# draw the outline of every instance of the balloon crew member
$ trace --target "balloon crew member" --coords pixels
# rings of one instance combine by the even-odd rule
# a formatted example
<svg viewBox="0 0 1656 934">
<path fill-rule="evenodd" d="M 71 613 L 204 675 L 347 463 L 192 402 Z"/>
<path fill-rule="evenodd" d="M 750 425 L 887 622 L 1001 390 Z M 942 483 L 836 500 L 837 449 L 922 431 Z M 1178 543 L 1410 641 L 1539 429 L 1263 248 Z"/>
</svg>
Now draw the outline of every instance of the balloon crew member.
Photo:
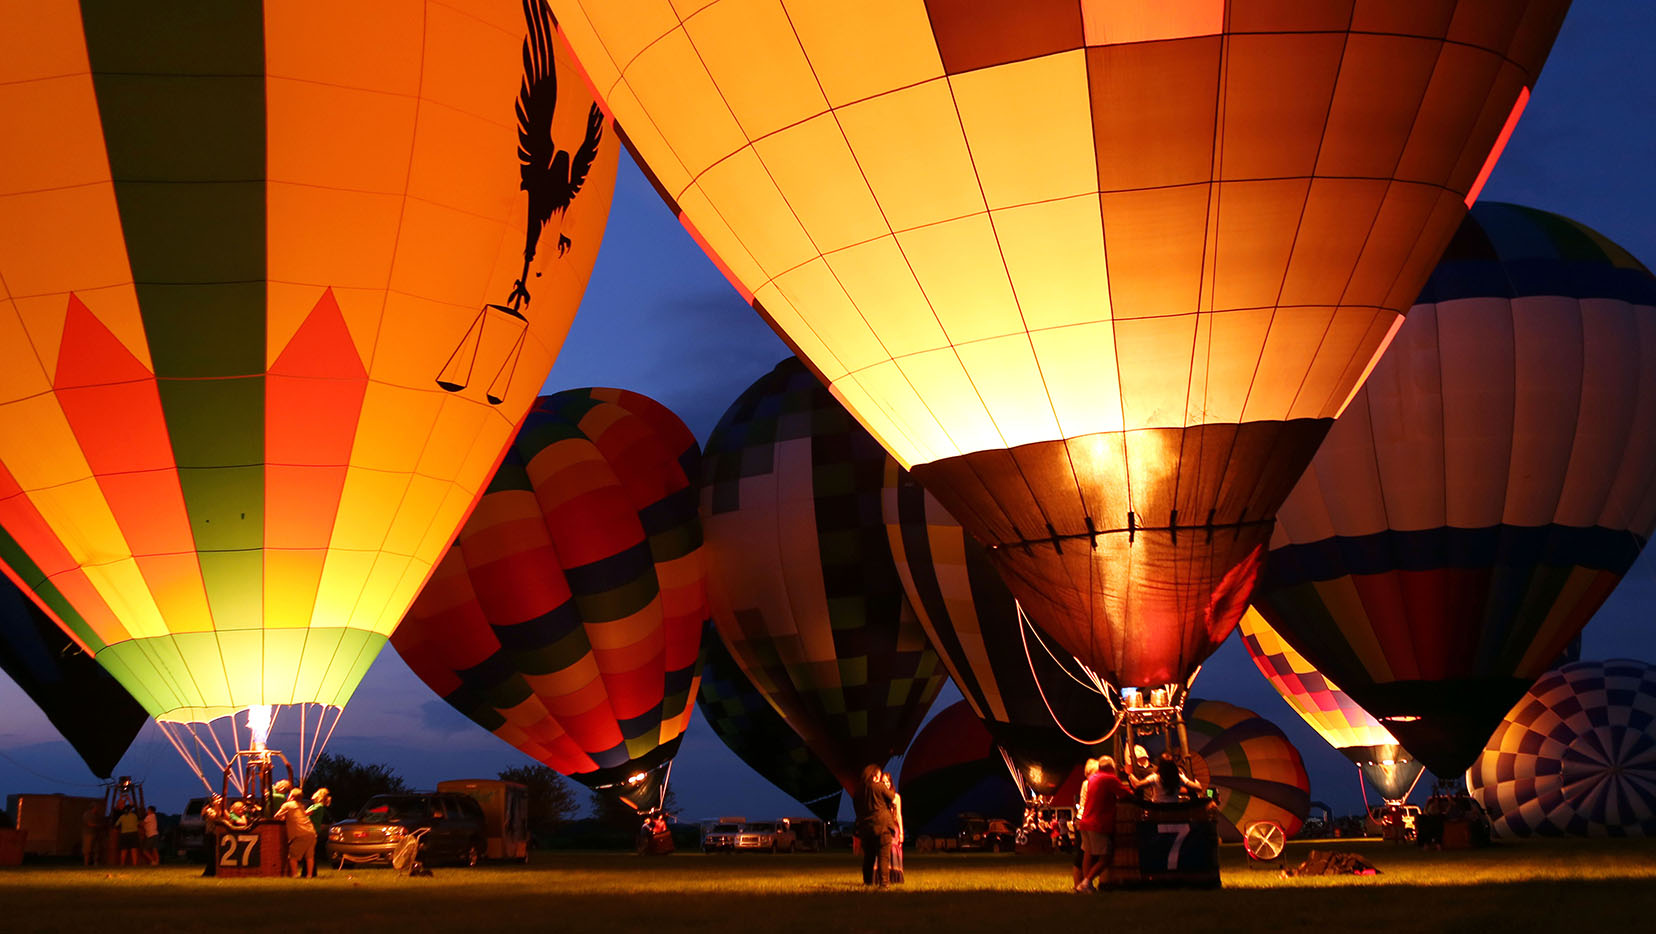
<svg viewBox="0 0 1656 934">
<path fill-rule="evenodd" d="M 141 821 L 144 848 L 143 853 L 148 862 L 153 866 L 159 866 L 161 859 L 161 841 L 158 816 L 154 806 L 149 806 L 143 815 Z"/>
<path fill-rule="evenodd" d="M 219 838 L 226 829 L 223 798 L 215 793 L 204 804 L 201 811 L 203 822 L 204 845 L 206 849 L 206 865 L 202 875 L 206 877 L 215 876 L 219 849 Z"/>
<path fill-rule="evenodd" d="M 1105 756 L 1088 762 L 1087 767 L 1092 770 L 1085 783 L 1082 814 L 1077 822 L 1082 834 L 1083 866 L 1081 879 L 1075 886 L 1075 892 L 1086 893 L 1096 891 L 1096 881 L 1101 874 L 1108 883 L 1107 873 L 1114 853 L 1117 801 L 1132 798 L 1133 791 L 1119 779 L 1113 758 Z"/>
<path fill-rule="evenodd" d="M 115 821 L 118 834 L 118 865 L 125 866 L 130 862 L 135 867 L 139 864 L 142 842 L 142 822 L 136 810 L 131 803 L 124 799 Z"/>
<path fill-rule="evenodd" d="M 882 770 L 882 782 L 885 788 L 892 792 L 892 810 L 894 830 L 890 851 L 889 881 L 893 883 L 902 883 L 904 879 L 903 855 L 904 831 L 901 795 L 896 792 L 890 773 Z"/>
<path fill-rule="evenodd" d="M 311 803 L 305 810 L 306 816 L 310 821 L 315 835 L 313 851 L 309 867 L 309 876 L 313 878 L 317 876 L 317 866 L 325 862 L 323 848 L 328 829 L 332 823 L 329 806 L 331 802 L 331 792 L 325 787 L 318 787 L 311 795 Z"/>
<path fill-rule="evenodd" d="M 82 844 L 83 864 L 89 866 L 101 863 L 107 842 L 106 826 L 101 806 L 97 804 L 89 804 L 83 814 L 81 840 Z"/>
<path fill-rule="evenodd" d="M 1132 780 L 1135 790 L 1149 789 L 1149 802 L 1156 804 L 1173 804 L 1191 800 L 1204 793 L 1204 788 L 1181 771 L 1173 754 L 1164 752 L 1158 758 L 1155 772 L 1145 778 Z"/>
<path fill-rule="evenodd" d="M 301 789 L 290 787 L 287 798 L 276 811 L 274 817 L 284 823 L 287 835 L 286 876 L 302 878 L 315 875 L 314 854 L 317 837 L 316 832 L 307 814 Z"/>
<path fill-rule="evenodd" d="M 856 832 L 862 851 L 862 872 L 863 884 L 884 887 L 889 884 L 890 851 L 896 828 L 893 806 L 894 793 L 884 778 L 884 772 L 878 764 L 868 764 L 862 771 L 861 782 L 855 796 Z"/>
</svg>

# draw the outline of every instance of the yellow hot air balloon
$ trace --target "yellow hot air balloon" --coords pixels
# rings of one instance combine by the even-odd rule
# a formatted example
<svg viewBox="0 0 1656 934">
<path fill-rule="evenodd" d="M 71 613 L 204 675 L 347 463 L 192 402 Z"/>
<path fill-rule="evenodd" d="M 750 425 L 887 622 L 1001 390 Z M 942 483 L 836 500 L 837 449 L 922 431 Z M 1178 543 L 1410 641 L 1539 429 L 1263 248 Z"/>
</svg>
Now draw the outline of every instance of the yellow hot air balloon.
<svg viewBox="0 0 1656 934">
<path fill-rule="evenodd" d="M 228 752 L 243 747 L 238 712 L 292 703 L 306 734 L 330 725 L 463 521 L 555 357 L 590 272 L 608 210 L 618 149 L 541 0 L 348 4 L 315 2 L 179 4 L 0 1 L 0 117 L 8 138 L 0 170 L 0 566 L 108 669 L 192 757 L 193 735 L 222 760 L 204 724 L 218 726 Z"/>
<path fill-rule="evenodd" d="M 1510 133 L 1562 20 L 1565 0 L 1492 4 L 1091 0 L 683 0 L 623 3 L 553 0 L 565 35 L 660 193 L 741 291 L 859 419 L 994 555 L 1005 580 L 1033 619 L 1103 678 L 1121 687 L 1182 683 L 1243 614 L 1278 505 L 1407 309 Z"/>
</svg>

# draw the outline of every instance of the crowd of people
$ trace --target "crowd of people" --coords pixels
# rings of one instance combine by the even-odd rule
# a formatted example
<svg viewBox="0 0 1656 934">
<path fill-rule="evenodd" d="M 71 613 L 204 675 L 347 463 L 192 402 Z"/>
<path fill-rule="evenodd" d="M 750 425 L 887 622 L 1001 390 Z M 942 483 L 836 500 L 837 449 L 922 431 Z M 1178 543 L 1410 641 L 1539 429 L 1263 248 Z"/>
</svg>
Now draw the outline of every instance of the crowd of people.
<svg viewBox="0 0 1656 934">
<path fill-rule="evenodd" d="M 328 788 L 317 788 L 310 794 L 308 802 L 302 790 L 285 779 L 275 783 L 261 799 L 238 798 L 227 803 L 222 795 L 214 794 L 201 809 L 209 850 L 205 876 L 217 875 L 219 841 L 223 835 L 247 830 L 267 813 L 272 820 L 283 822 L 286 831 L 285 876 L 316 878 L 318 864 L 326 861 L 322 849 L 325 845 L 326 831 L 332 820 L 330 809 L 332 799 Z"/>
</svg>

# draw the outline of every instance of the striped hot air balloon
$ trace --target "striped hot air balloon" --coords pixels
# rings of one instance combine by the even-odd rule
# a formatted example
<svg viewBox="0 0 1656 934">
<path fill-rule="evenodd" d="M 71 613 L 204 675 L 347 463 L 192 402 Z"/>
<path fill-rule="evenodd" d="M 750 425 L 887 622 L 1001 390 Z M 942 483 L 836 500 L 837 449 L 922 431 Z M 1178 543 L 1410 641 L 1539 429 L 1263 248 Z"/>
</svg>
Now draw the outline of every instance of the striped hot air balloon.
<svg viewBox="0 0 1656 934">
<path fill-rule="evenodd" d="M 882 505 L 887 531 L 905 593 L 955 684 L 1009 760 L 1015 777 L 1030 803 L 1051 797 L 1088 755 L 1098 755 L 1115 722 L 1114 708 L 1076 662 L 1047 635 L 1024 617 L 986 552 L 909 473 L 891 459 L 886 466 Z"/>
<path fill-rule="evenodd" d="M 1512 836 L 1656 836 L 1656 667 L 1626 658 L 1606 661 L 1570 663 L 1543 675 L 1504 719 L 1465 778 L 1469 789 L 1494 819 L 1496 832 Z"/>
<path fill-rule="evenodd" d="M 1483 202 L 1464 221 L 1391 347 L 1334 428 L 1281 510 L 1265 576 L 1252 599 L 1270 626 L 1368 711 L 1438 776 L 1462 774 L 1476 758 L 1501 718 L 1576 636 L 1630 568 L 1656 525 L 1656 278 L 1624 250 L 1580 223 L 1531 208 Z"/>
<path fill-rule="evenodd" d="M 953 835 L 958 829 L 958 814 L 967 813 L 1007 820 L 1016 828 L 1026 808 L 1020 790 L 1008 774 L 1000 748 L 969 704 L 959 701 L 937 712 L 919 732 L 903 757 L 898 786 L 901 795 L 906 838 L 914 840 L 921 835 L 938 836 Z M 998 841 L 991 846 L 996 852 L 1011 841 Z"/>
<path fill-rule="evenodd" d="M 557 354 L 590 274 L 608 212 L 619 150 L 541 0 L 153 3 L 0 2 L 0 120 L 6 139 L 0 196 L 0 570 L 20 584 L 151 713 L 189 759 L 248 747 L 243 714 L 293 704 L 301 735 L 320 738 L 332 724 L 464 519 Z"/>
<path fill-rule="evenodd" d="M 1424 768 L 1401 747 L 1383 725 L 1311 665 L 1263 620 L 1256 610 L 1250 609 L 1239 625 L 1243 645 L 1251 659 L 1279 694 L 1325 741 L 1352 760 L 1386 801 L 1399 801 L 1407 796 Z"/>
<path fill-rule="evenodd" d="M 709 437 L 704 459 L 701 513 L 709 557 L 711 599 L 719 636 L 752 682 L 850 792 L 858 787 L 863 766 L 885 762 L 905 749 L 947 676 L 904 595 L 880 516 L 886 453 L 797 359 L 788 358 L 738 396 Z"/>
<path fill-rule="evenodd" d="M 640 394 L 614 389 L 569 390 L 538 399 L 472 515 L 393 637 L 393 645 L 415 673 L 456 709 L 535 759 L 594 788 L 612 793 L 643 812 L 660 807 L 673 756 L 692 715 L 703 635 L 708 626 L 705 567 L 695 501 L 700 452 L 690 431 L 668 409 Z"/>
<path fill-rule="evenodd" d="M 1075 656 L 1118 687 L 1181 685 L 1233 629 L 1258 578 L 1276 509 L 1398 324 L 1512 132 L 1568 7 L 1566 0 L 1416 3 L 1222 0 L 707 0 L 637 3 L 552 0 L 565 34 L 658 192 L 747 300 L 812 366 L 838 399 L 986 546 L 1027 612 Z"/>
<path fill-rule="evenodd" d="M 1263 819 L 1280 825 L 1287 836 L 1292 836 L 1303 824 L 1310 808 L 1309 778 L 1297 749 L 1274 724 L 1249 710 L 1223 702 L 1192 699 L 1185 709 L 1185 721 L 1192 761 L 1192 778 L 1217 790 L 1221 837 L 1238 842 L 1249 826 Z"/>
<path fill-rule="evenodd" d="M 842 790 L 838 779 L 760 694 L 717 637 L 706 639 L 705 659 L 697 703 L 705 721 L 724 744 L 748 766 L 824 820 L 833 820 L 839 812 Z"/>
</svg>

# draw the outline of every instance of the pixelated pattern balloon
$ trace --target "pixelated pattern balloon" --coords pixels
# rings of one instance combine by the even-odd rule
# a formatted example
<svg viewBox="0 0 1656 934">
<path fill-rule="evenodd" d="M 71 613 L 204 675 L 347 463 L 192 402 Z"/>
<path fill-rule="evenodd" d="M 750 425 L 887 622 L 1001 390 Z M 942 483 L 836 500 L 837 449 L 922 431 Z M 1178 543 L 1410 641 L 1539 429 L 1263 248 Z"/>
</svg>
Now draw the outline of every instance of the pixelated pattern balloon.
<svg viewBox="0 0 1656 934">
<path fill-rule="evenodd" d="M 254 704 L 344 703 L 450 542 L 552 364 L 589 275 L 605 223 L 618 155 L 615 133 L 601 133 L 586 176 L 541 226 L 514 107 L 531 97 L 530 150 L 581 151 L 597 108 L 540 0 L 347 4 L 311 1 L 160 5 L 94 1 L 0 5 L 0 119 L 10 140 L 0 190 L 0 563 L 160 721 L 210 721 Z M 447 393 L 435 380 L 447 360 L 470 360 L 477 377 Z M 527 280 L 535 301 L 510 314 L 485 307 L 512 299 L 514 280 Z M 526 220 L 543 247 L 526 267 Z"/>
<path fill-rule="evenodd" d="M 1568 6 L 1565 0 L 1481 4 L 1102 0 L 845 0 L 841 2 L 553 0 L 565 34 L 659 193 L 741 293 L 809 363 L 847 407 L 993 554 L 1011 591 L 1066 649 L 1117 685 L 1181 683 L 1233 629 L 1259 573 L 1275 510 L 1398 323 L 1492 167 L 1532 88 Z"/>
<path fill-rule="evenodd" d="M 692 715 L 703 635 L 708 629 L 706 570 L 695 500 L 700 454 L 693 435 L 670 411 L 647 397 L 621 389 L 568 390 L 536 401 L 488 489 L 392 640 L 415 673 L 457 710 L 541 762 L 594 788 L 612 791 L 644 811 L 659 805 L 665 773 Z"/>
<path fill-rule="evenodd" d="M 1271 627 L 1381 722 L 1437 775 L 1459 775 L 1469 767 L 1504 714 L 1571 642 L 1632 565 L 1656 525 L 1656 278 L 1625 251 L 1584 225 L 1542 211 L 1500 203 L 1478 204 L 1457 233 L 1392 346 L 1337 424 L 1280 511 L 1265 578 L 1252 599 Z"/>
<path fill-rule="evenodd" d="M 838 779 L 759 693 L 717 637 L 706 639 L 706 654 L 697 703 L 705 721 L 724 744 L 745 764 L 824 820 L 834 820 L 839 811 L 842 789 Z"/>
<path fill-rule="evenodd" d="M 701 515 L 707 541 L 714 618 L 723 641 L 749 679 L 849 790 L 857 788 L 864 765 L 885 762 L 906 747 L 947 676 L 903 593 L 880 514 L 886 454 L 800 362 L 790 357 L 743 392 L 710 435 L 704 459 Z"/>
<path fill-rule="evenodd" d="M 1656 666 L 1625 659 L 1571 663 L 1544 675 L 1507 715 L 1466 777 L 1469 790 L 1493 817 L 1498 834 L 1516 836 L 1656 836 Z"/>
</svg>

